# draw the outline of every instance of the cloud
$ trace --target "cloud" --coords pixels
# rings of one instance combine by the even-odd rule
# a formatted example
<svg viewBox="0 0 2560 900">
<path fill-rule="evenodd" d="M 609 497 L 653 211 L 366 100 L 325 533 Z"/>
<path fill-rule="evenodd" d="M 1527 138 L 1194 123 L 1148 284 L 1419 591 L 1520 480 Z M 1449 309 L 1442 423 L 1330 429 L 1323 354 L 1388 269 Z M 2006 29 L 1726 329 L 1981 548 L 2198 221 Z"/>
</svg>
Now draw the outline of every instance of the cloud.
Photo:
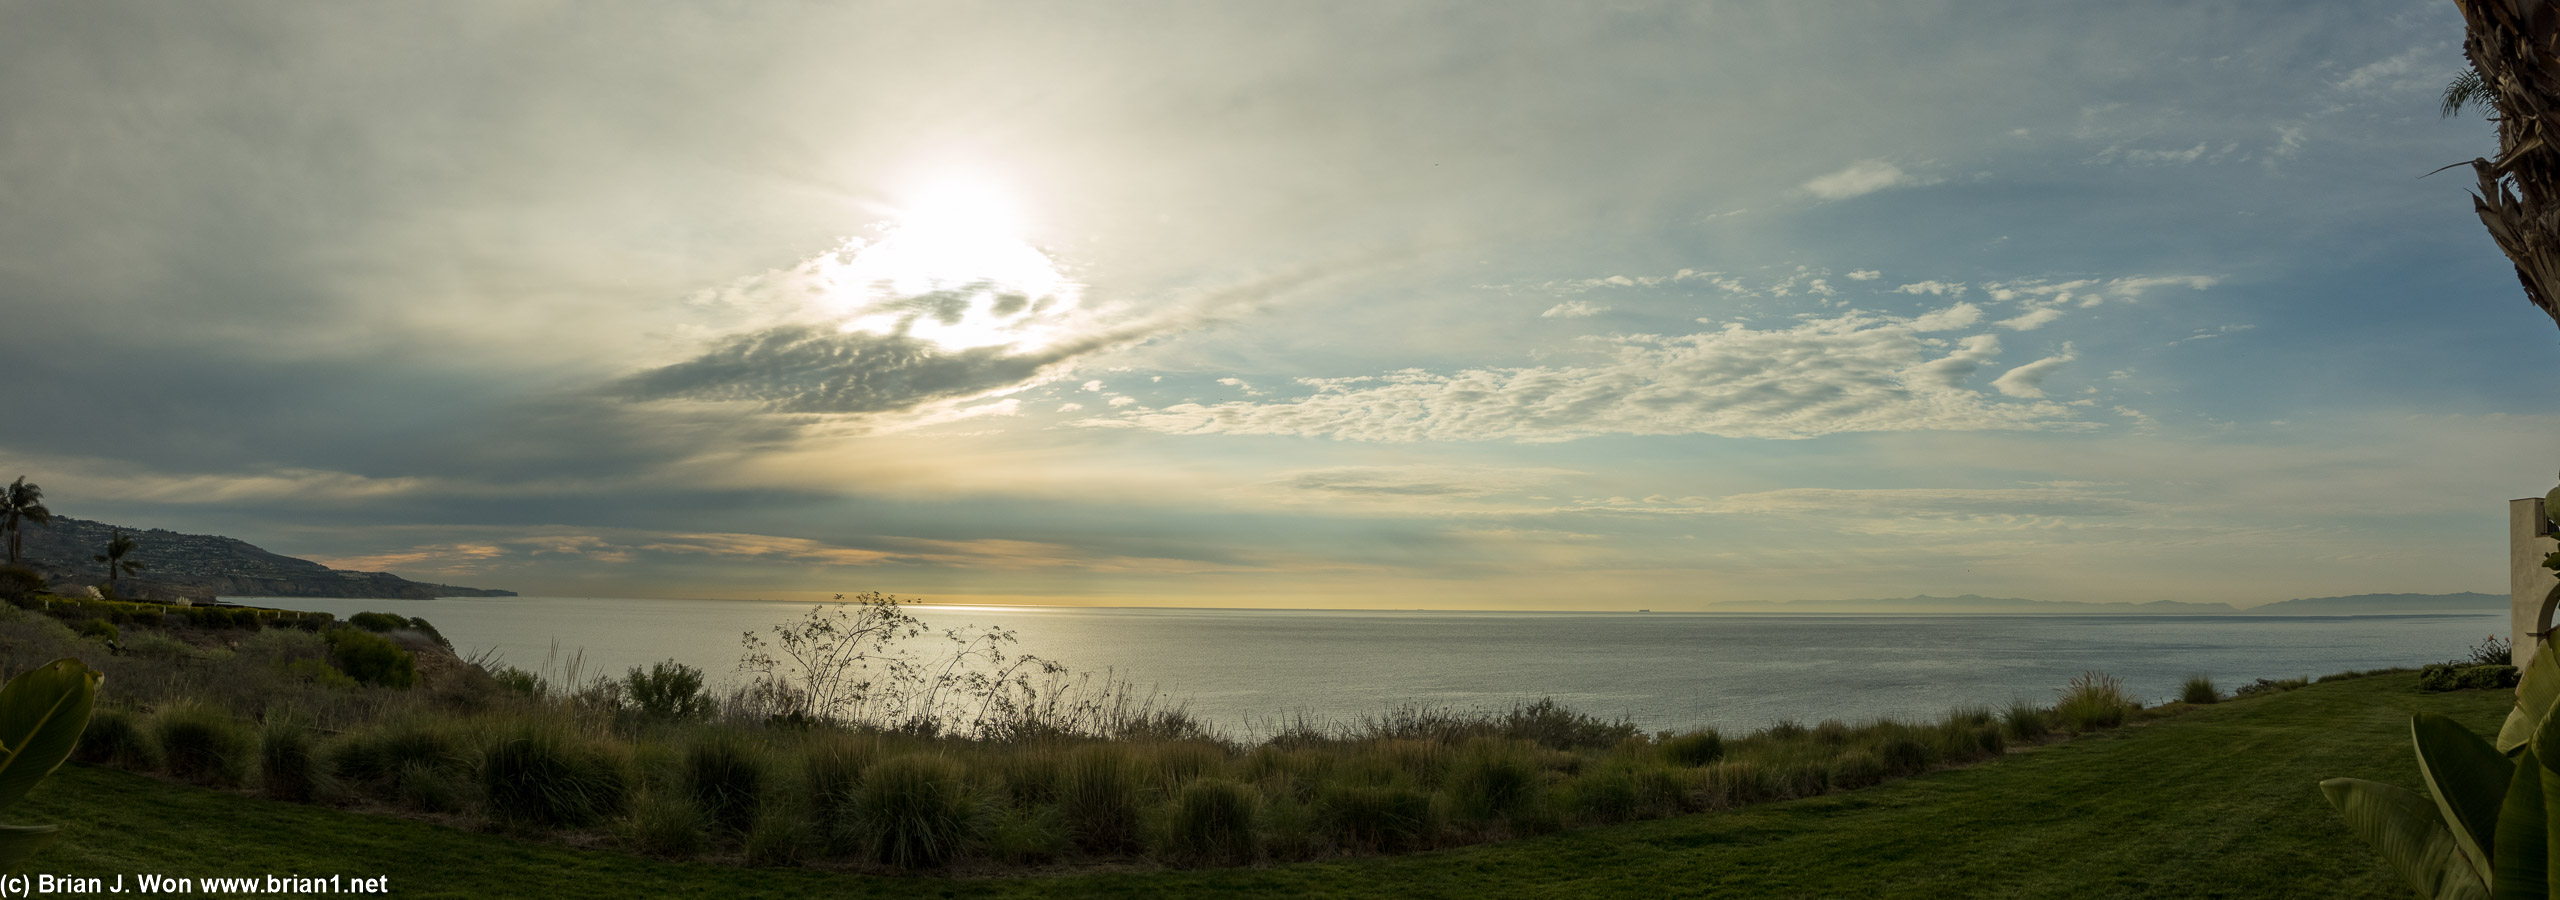
<svg viewBox="0 0 2560 900">
<path fill-rule="evenodd" d="M 1901 285 L 1894 290 L 1903 293 L 1917 295 L 1931 295 L 1961 297 L 1967 289 L 1967 285 L 1963 283 L 1952 283 L 1933 280 Z"/>
<path fill-rule="evenodd" d="M 1267 392 L 1257 388 L 1242 379 L 1233 377 L 1224 377 L 1217 379 L 1216 383 L 1236 388 L 1249 396 L 1264 396 Z"/>
<path fill-rule="evenodd" d="M 1843 489 L 1795 488 L 1733 495 L 1714 499 L 1692 498 L 1686 505 L 1665 505 L 1652 509 L 1634 506 L 1610 510 L 1632 512 L 1654 511 L 1693 514 L 1827 515 L 1865 519 L 1913 517 L 1922 518 L 2002 516 L 2122 516 L 2138 510 L 2134 502 L 2071 487 L 1992 489 Z"/>
<path fill-rule="evenodd" d="M 2107 283 L 2108 291 L 2118 297 L 2128 300 L 2138 300 L 2145 292 L 2158 287 L 2183 287 L 2199 291 L 2212 288 L 2222 281 L 2218 276 L 2182 275 L 2178 276 L 2150 276 L 2117 278 Z"/>
<path fill-rule="evenodd" d="M 1996 336 L 1986 334 L 1967 337 L 1960 341 L 1956 351 L 1938 359 L 1927 362 L 1915 368 L 1910 377 L 1911 381 L 1943 389 L 1959 389 L 1984 365 L 1996 357 L 2001 350 Z"/>
<path fill-rule="evenodd" d="M 1023 354 L 1001 346 L 952 351 L 907 335 L 843 332 L 808 325 L 786 325 L 724 339 L 696 358 L 629 376 L 608 390 L 631 400 L 747 401 L 775 412 L 863 414 L 907 411 L 936 401 L 960 399 L 1021 385 L 1095 347 L 1091 342 Z"/>
<path fill-rule="evenodd" d="M 1867 160 L 1855 163 L 1839 171 L 1811 179 L 1801 186 L 1804 190 L 1824 200 L 1843 200 L 1895 187 L 1916 186 L 1935 183 L 1934 179 L 1924 180 L 1905 172 L 1893 164 L 1880 160 Z"/>
<path fill-rule="evenodd" d="M 1568 470 L 1471 466 L 1359 466 L 1309 470 L 1291 474 L 1270 484 L 1287 490 L 1343 497 L 1398 498 L 1473 498 L 1513 492 L 1558 476 L 1577 474 Z"/>
<path fill-rule="evenodd" d="M 2076 356 L 2070 344 L 2066 343 L 2061 354 L 2041 359 L 2012 369 L 1993 382 L 1993 387 L 2004 395 L 2022 398 L 2042 398 L 2046 396 L 2041 387 L 2043 380 L 2066 363 L 2075 360 Z"/>
<path fill-rule="evenodd" d="M 1945 309 L 1926 314 L 1910 320 L 1909 326 L 1913 331 L 1922 332 L 1944 331 L 1968 327 L 1980 321 L 1982 313 L 1979 307 L 1971 303 L 1958 303 Z"/>
<path fill-rule="evenodd" d="M 1658 435 L 1694 434 L 1783 439 L 1866 431 L 2079 429 L 2087 427 L 2060 404 L 2003 402 L 1960 386 L 1962 379 L 1997 353 L 1997 339 L 1987 335 L 1965 338 L 1952 353 L 1936 355 L 1946 342 L 1923 337 L 1911 323 L 1850 313 L 1835 318 L 1803 320 L 1788 329 L 1756 330 L 1732 323 L 1717 331 L 1675 337 L 1631 336 L 1615 337 L 1609 361 L 1591 365 L 1472 369 L 1446 374 L 1411 369 L 1380 376 L 1306 380 L 1316 393 L 1293 401 L 1184 404 L 1114 419 L 1084 420 L 1088 426 L 1132 427 L 1176 434 L 1296 435 L 1379 442 L 1507 440 L 1544 443 L 1605 434 Z"/>
<path fill-rule="evenodd" d="M 2059 319 L 2063 314 L 2058 308 L 2050 307 L 2034 308 L 2021 315 L 1996 322 L 1997 326 L 2017 331 L 2034 330 Z"/>
<path fill-rule="evenodd" d="M 1540 314 L 1543 318 L 1577 318 L 1594 316 L 1607 311 L 1611 308 L 1604 305 L 1595 305 L 1579 300 L 1570 300 L 1553 306 Z"/>
<path fill-rule="evenodd" d="M 1856 281 L 1867 281 L 1879 279 L 1882 273 L 1878 270 L 1857 270 L 1847 273 L 1847 277 Z"/>
</svg>

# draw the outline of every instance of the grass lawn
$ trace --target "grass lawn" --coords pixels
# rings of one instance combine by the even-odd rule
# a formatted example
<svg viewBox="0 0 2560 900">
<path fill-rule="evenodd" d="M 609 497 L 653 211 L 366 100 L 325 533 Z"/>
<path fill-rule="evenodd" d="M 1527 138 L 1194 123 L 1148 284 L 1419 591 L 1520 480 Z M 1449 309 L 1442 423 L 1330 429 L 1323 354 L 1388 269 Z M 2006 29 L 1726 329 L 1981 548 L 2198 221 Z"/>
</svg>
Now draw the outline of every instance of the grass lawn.
<svg viewBox="0 0 2560 900">
<path fill-rule="evenodd" d="M 2411 893 L 2341 824 L 2315 788 L 2321 777 L 2352 775 L 2418 788 L 2405 722 L 2412 710 L 2437 710 L 2491 735 L 2512 700 L 2503 690 L 2419 694 L 2412 673 L 2340 681 L 2196 710 L 2164 721 L 1845 794 L 1428 854 L 1235 870 L 1141 870 L 1002 880 L 863 876 L 655 861 L 183 787 L 109 769 L 68 765 L 11 812 L 11 823 L 61 823 L 65 840 L 32 859 L 22 872 L 90 876 L 143 873 L 185 876 L 386 875 L 398 896 L 1044 896 L 1480 896 L 2069 897 L 2407 897 Z"/>
</svg>

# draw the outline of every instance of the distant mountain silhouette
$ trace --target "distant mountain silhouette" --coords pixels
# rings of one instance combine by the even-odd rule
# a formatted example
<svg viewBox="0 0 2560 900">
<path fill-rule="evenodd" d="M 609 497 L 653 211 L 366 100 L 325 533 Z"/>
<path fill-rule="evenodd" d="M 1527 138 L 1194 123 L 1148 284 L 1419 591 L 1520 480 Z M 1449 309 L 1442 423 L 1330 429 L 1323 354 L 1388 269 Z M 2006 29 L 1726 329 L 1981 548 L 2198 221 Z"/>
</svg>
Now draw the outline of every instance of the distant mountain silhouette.
<svg viewBox="0 0 2560 900">
<path fill-rule="evenodd" d="M 2130 615 L 2342 615 L 2406 613 L 2492 613 L 2507 610 L 2508 596 L 2468 592 L 2449 594 L 2380 594 L 2294 599 L 2241 608 L 2224 603 L 2194 603 L 2166 600 L 2139 603 L 2062 601 L 1986 597 L 1972 593 L 1948 598 L 1926 595 L 1899 598 L 1788 601 L 1734 601 L 1714 604 L 1714 611 L 1749 612 Z"/>
<path fill-rule="evenodd" d="M 49 526 L 23 525 L 23 561 L 44 574 L 60 592 L 105 582 L 104 565 L 91 559 L 107 542 L 113 529 L 132 535 L 138 546 L 131 558 L 145 563 L 146 570 L 119 578 L 121 594 L 154 598 L 204 600 L 219 596 L 317 597 L 416 599 L 457 596 L 515 596 L 514 592 L 415 582 L 388 573 L 336 570 L 316 562 L 280 555 L 233 538 L 121 526 L 56 515 Z"/>
</svg>

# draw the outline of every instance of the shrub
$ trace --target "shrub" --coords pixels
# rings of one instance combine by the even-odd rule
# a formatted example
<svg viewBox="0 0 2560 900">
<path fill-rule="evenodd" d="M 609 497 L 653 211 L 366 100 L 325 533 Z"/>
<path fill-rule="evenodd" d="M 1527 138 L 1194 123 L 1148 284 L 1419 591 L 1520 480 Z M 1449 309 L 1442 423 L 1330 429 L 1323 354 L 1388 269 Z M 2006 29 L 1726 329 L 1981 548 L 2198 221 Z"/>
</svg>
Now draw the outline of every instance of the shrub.
<svg viewBox="0 0 2560 900">
<path fill-rule="evenodd" d="M 856 795 L 851 815 L 868 855 L 876 862 L 900 868 L 927 868 L 939 866 L 957 856 L 974 834 L 973 808 L 965 789 L 963 769 L 947 759 L 918 755 L 891 758 L 872 767 Z"/>
<path fill-rule="evenodd" d="M 1770 740 L 1783 741 L 1803 740 L 1811 734 L 1808 728 L 1791 719 L 1783 719 L 1763 730 L 1762 735 Z"/>
<path fill-rule="evenodd" d="M 1606 765 L 1583 775 L 1568 786 L 1574 810 L 1598 822 L 1620 822 L 1635 818 L 1641 806 L 1641 799 L 1633 769 L 1623 765 Z"/>
<path fill-rule="evenodd" d="M 2466 689 L 2501 689 L 2517 687 L 2519 681 L 2518 669 L 2511 665 L 2477 665 L 2464 670 L 2458 679 L 2459 686 Z"/>
<path fill-rule="evenodd" d="M 622 829 L 626 842 L 640 853 L 670 858 L 688 858 L 700 854 L 708 843 L 709 818 L 687 797 L 679 793 L 664 791 L 650 791 L 641 795 L 634 804 L 631 817 Z"/>
<path fill-rule="evenodd" d="M 1898 775 L 1916 774 L 1925 770 L 1936 761 L 1937 756 L 1928 744 L 1903 730 L 1897 729 L 1894 733 L 1888 734 L 1874 746 L 1874 754 L 1888 773 Z"/>
<path fill-rule="evenodd" d="M 344 689 L 358 687 L 358 682 L 325 661 L 318 659 L 297 659 L 284 662 L 283 669 L 286 674 L 301 682 L 327 688 Z"/>
<path fill-rule="evenodd" d="M 1886 779 L 1890 773 L 1886 764 L 1874 751 L 1865 749 L 1852 749 L 1835 758 L 1831 763 L 1829 778 L 1831 784 L 1842 790 L 1852 790 L 1877 784 Z"/>
<path fill-rule="evenodd" d="M 97 707 L 80 739 L 74 756 L 81 761 L 96 764 L 109 764 L 133 770 L 148 770 L 158 767 L 158 747 L 146 734 L 136 715 L 124 709 Z"/>
<path fill-rule="evenodd" d="M 2217 704 L 2221 698 L 2220 692 L 2210 677 L 2199 674 L 2188 677 L 2183 684 L 2181 694 L 2181 701 L 2190 704 Z"/>
<path fill-rule="evenodd" d="M 627 800 L 630 780 L 625 763 L 606 748 L 583 746 L 550 729 L 523 726 L 501 738 L 483 754 L 480 775 L 486 805 L 492 818 L 504 823 L 541 827 L 578 826 L 621 811 Z"/>
<path fill-rule="evenodd" d="M 155 632 L 138 633 L 126 646 L 126 652 L 131 655 L 151 659 L 187 659 L 196 656 L 196 649 L 190 644 L 167 635 Z"/>
<path fill-rule="evenodd" d="M 1223 779 L 1204 779 L 1187 784 L 1176 799 L 1169 824 L 1169 842 L 1176 855 L 1184 859 L 1238 864 L 1250 861 L 1259 851 L 1259 836 L 1255 828 L 1260 797 L 1246 785 Z"/>
<path fill-rule="evenodd" d="M 2086 672 L 2072 679 L 2054 708 L 2055 716 L 2064 728 L 2077 734 L 2117 727 L 2125 721 L 2128 707 L 2137 705 L 2123 689 L 2120 679 L 2097 672 Z"/>
<path fill-rule="evenodd" d="M 1266 854 L 1281 859 L 1302 860 L 1311 859 L 1325 851 L 1326 845 L 1320 816 L 1310 804 L 1285 796 L 1264 802 L 1261 807 L 1262 816 L 1258 825 Z"/>
<path fill-rule="evenodd" d="M 1064 752 L 1053 746 L 1044 744 L 1018 747 L 998 759 L 996 767 L 1008 798 L 1014 805 L 1028 807 L 1054 803 L 1058 798 L 1065 776 Z"/>
<path fill-rule="evenodd" d="M 2308 677 L 2287 679 L 2274 679 L 2260 678 L 2248 685 L 2236 689 L 2231 693 L 2235 697 L 2240 697 L 2283 692 L 2304 687 L 2311 683 Z"/>
<path fill-rule="evenodd" d="M 1163 790 L 1168 794 L 1178 793 L 1189 782 L 1214 773 L 1223 768 L 1226 757 L 1225 748 L 1205 742 L 1180 742 L 1160 745 L 1154 748 L 1153 757 L 1155 772 Z"/>
<path fill-rule="evenodd" d="M 692 800 L 708 817 L 713 825 L 728 833 L 744 833 L 755 823 L 768 777 L 768 764 L 760 748 L 724 730 L 714 732 L 690 745 L 684 761 L 685 783 Z"/>
<path fill-rule="evenodd" d="M 2022 742 L 2034 742 L 2047 736 L 2052 730 L 2050 711 L 2026 701 L 2014 701 L 2001 716 L 2000 725 L 2007 739 Z"/>
<path fill-rule="evenodd" d="M 1095 744 L 1077 748 L 1068 755 L 1060 802 L 1070 833 L 1078 846 L 1094 853 L 1121 853 L 1135 848 L 1139 835 L 1139 815 L 1143 800 L 1140 775 L 1126 748 L 1110 744 Z"/>
<path fill-rule="evenodd" d="M 80 629 L 79 634 L 83 637 L 94 637 L 110 643 L 118 641 L 120 634 L 118 628 L 111 622 L 104 618 L 93 618 Z"/>
<path fill-rule="evenodd" d="M 1467 821 L 1482 822 L 1511 816 L 1536 799 L 1541 777 L 1537 764 L 1520 745 L 1488 739 L 1477 739 L 1461 749 L 1448 777 L 1446 789 L 1457 815 Z"/>
<path fill-rule="evenodd" d="M 646 671 L 636 666 L 629 670 L 625 680 L 625 694 L 636 712 L 646 718 L 667 722 L 686 721 L 706 716 L 713 710 L 713 700 L 705 691 L 702 671 L 670 659 L 651 665 Z"/>
<path fill-rule="evenodd" d="M 1326 828 L 1346 845 L 1386 852 L 1396 852 L 1420 847 L 1431 834 L 1433 822 L 1430 795 L 1410 787 L 1336 784 L 1319 791 L 1318 807 Z"/>
<path fill-rule="evenodd" d="M 762 867 L 795 865 L 803 858 L 813 842 L 814 830 L 811 820 L 798 811 L 767 808 L 756 820 L 745 836 L 743 854 L 747 865 Z"/>
<path fill-rule="evenodd" d="M 297 716 L 274 715 L 266 721 L 260 741 L 260 779 L 262 792 L 270 798 L 290 802 L 310 802 L 316 795 L 320 775 L 312 737 L 304 722 Z"/>
<path fill-rule="evenodd" d="M 2467 649 L 2465 658 L 2454 661 L 2457 665 L 2478 666 L 2509 666 L 2513 665 L 2512 643 L 2491 633 L 2482 642 Z"/>
<path fill-rule="evenodd" d="M 0 565 L 0 599 L 13 602 L 20 601 L 49 590 L 49 583 L 43 575 L 30 567 L 19 565 Z"/>
<path fill-rule="evenodd" d="M 202 703 L 184 702 L 163 708 L 154 719 L 154 731 L 163 759 L 170 774 L 188 780 L 231 788 L 245 782 L 257 742 L 247 728 L 222 710 Z"/>
<path fill-rule="evenodd" d="M 1666 741 L 1662 746 L 1664 757 L 1673 763 L 1689 767 L 1699 767 L 1721 760 L 1727 751 L 1719 733 L 1711 729 L 1678 736 Z"/>
<path fill-rule="evenodd" d="M 1017 865 L 1041 864 L 1056 860 L 1071 850 L 1073 845 L 1062 812 L 1054 803 L 1025 807 L 1006 807 L 996 812 L 986 825 L 984 840 L 986 851 L 999 861 Z"/>
<path fill-rule="evenodd" d="M 837 825 L 844 817 L 844 811 L 851 803 L 864 771 L 879 755 L 877 741 L 842 735 L 816 738 L 803 747 L 801 761 L 810 815 L 820 827 L 828 852 L 840 852 L 848 848 Z"/>
<path fill-rule="evenodd" d="M 1501 734 L 1506 737 L 1531 741 L 1555 749 L 1572 749 L 1613 746 L 1642 732 L 1633 723 L 1625 720 L 1605 720 L 1566 708 L 1548 697 L 1514 709 L 1501 722 Z"/>
<path fill-rule="evenodd" d="M 394 773 L 395 794 L 399 803 L 409 808 L 429 813 L 449 813 L 459 811 L 466 803 L 466 790 L 447 767 L 423 760 L 414 760 L 402 764 Z"/>
<path fill-rule="evenodd" d="M 386 638 L 354 628 L 338 628 L 326 633 L 331 663 L 358 683 L 404 689 L 414 686 L 416 679 L 414 656 Z"/>
<path fill-rule="evenodd" d="M 375 612 L 359 612 L 350 616 L 345 622 L 349 625 L 366 631 L 380 633 L 401 630 L 406 630 L 411 627 L 408 618 L 394 614 Z"/>
</svg>

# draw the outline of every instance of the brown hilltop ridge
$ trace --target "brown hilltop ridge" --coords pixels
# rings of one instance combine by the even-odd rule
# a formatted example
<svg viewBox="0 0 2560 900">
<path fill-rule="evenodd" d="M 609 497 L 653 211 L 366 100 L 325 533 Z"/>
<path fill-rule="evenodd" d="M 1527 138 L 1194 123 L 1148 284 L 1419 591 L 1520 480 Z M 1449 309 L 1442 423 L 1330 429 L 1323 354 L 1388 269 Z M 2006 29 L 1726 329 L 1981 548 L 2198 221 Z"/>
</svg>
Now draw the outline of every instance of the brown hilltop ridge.
<svg viewBox="0 0 2560 900">
<path fill-rule="evenodd" d="M 61 591 L 105 582 L 104 564 L 92 561 L 117 529 L 134 538 L 138 546 L 132 557 L 148 566 L 143 572 L 122 576 L 118 582 L 122 594 L 165 600 L 184 598 L 201 602 L 218 596 L 269 597 L 335 597 L 369 599 L 425 599 L 462 596 L 516 596 L 515 592 L 416 582 L 387 573 L 338 570 L 308 560 L 280 555 L 234 538 L 127 527 L 56 515 L 49 526 L 24 525 L 23 561 L 45 575 Z"/>
</svg>

